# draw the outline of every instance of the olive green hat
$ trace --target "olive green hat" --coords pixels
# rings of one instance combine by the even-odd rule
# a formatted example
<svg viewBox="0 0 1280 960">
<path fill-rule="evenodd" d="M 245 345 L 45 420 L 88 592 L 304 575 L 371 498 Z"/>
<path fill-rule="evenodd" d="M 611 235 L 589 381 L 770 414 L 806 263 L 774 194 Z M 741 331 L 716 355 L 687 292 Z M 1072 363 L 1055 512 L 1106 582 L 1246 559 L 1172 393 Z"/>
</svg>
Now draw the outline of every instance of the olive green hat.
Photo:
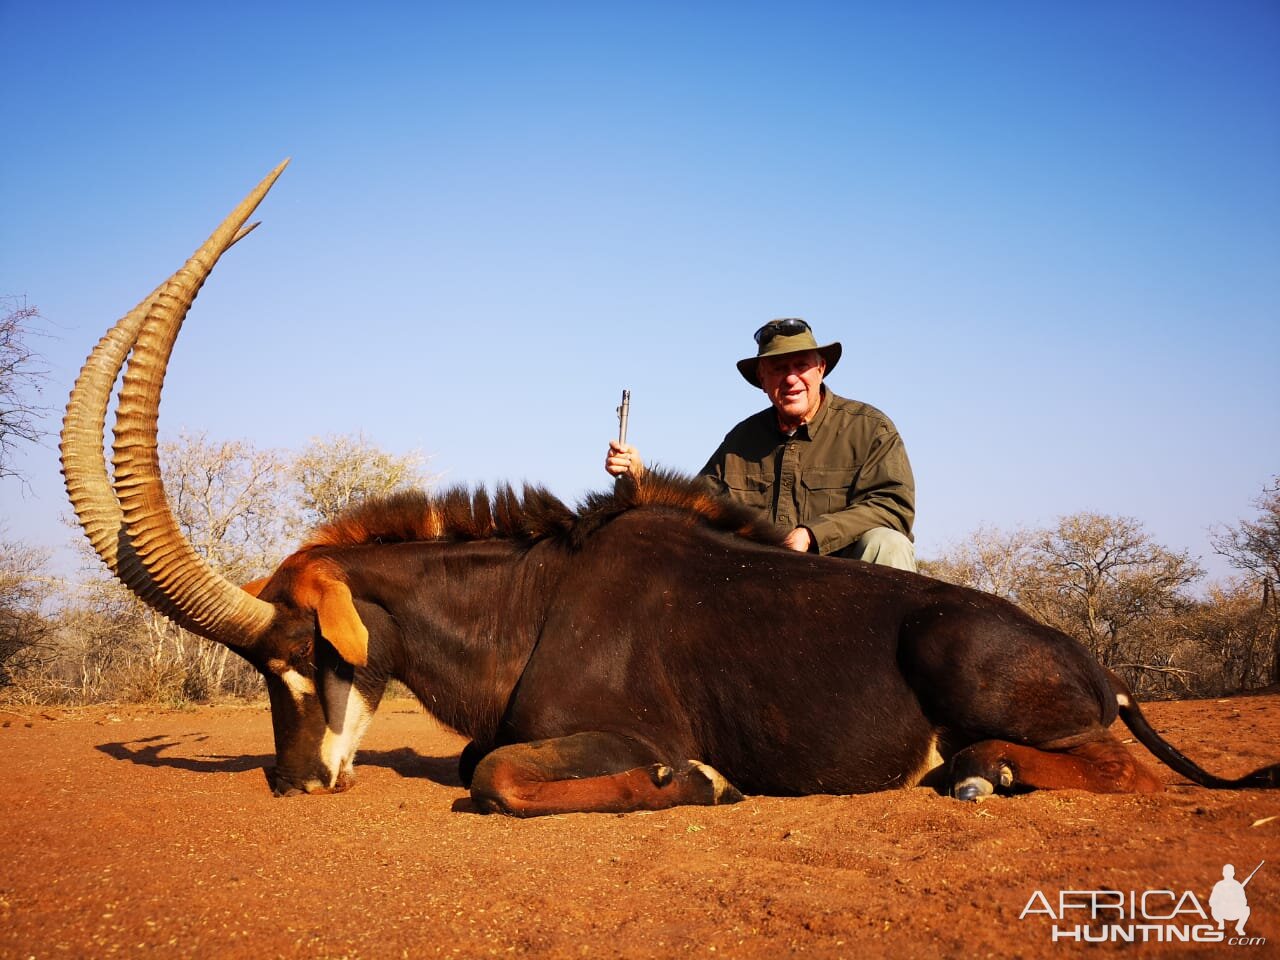
<svg viewBox="0 0 1280 960">
<path fill-rule="evenodd" d="M 758 388 L 762 387 L 758 373 L 758 360 L 763 358 L 813 350 L 819 352 L 825 361 L 827 375 L 836 366 L 842 354 L 842 345 L 837 341 L 824 346 L 819 346 L 808 323 L 798 318 L 784 318 L 770 321 L 756 331 L 754 337 L 758 345 L 757 355 L 737 361 L 737 369 L 749 383 Z"/>
</svg>

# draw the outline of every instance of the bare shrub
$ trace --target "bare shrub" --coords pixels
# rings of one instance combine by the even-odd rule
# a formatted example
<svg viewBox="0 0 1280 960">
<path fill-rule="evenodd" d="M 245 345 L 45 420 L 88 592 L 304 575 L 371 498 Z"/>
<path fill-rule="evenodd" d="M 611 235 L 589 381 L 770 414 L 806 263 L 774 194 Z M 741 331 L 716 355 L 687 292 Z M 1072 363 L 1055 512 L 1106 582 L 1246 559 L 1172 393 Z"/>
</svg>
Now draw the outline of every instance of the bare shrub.
<svg viewBox="0 0 1280 960">
<path fill-rule="evenodd" d="M 13 466 L 13 455 L 19 442 L 37 442 L 45 435 L 40 422 L 47 411 L 39 402 L 47 374 L 43 359 L 30 344 L 37 335 L 36 323 L 42 319 L 37 308 L 29 305 L 23 297 L 0 297 L 0 478 L 18 476 Z"/>
<path fill-rule="evenodd" d="M 372 496 L 385 495 L 401 489 L 426 486 L 430 481 L 423 471 L 425 460 L 420 454 L 394 455 L 382 451 L 365 438 L 363 434 L 315 437 L 293 461 L 292 472 L 300 487 L 298 502 L 305 522 L 312 524 L 332 520 L 348 507 Z"/>
<path fill-rule="evenodd" d="M 1254 503 L 1258 513 L 1255 520 L 1242 520 L 1237 525 L 1218 528 L 1213 538 L 1214 549 L 1243 574 L 1245 585 L 1254 591 L 1257 603 L 1256 632 L 1268 648 L 1270 660 L 1269 683 L 1280 684 L 1280 476 L 1275 476 Z"/>
<path fill-rule="evenodd" d="M 1176 553 L 1153 542 L 1137 520 L 1085 512 L 1062 517 L 1053 529 L 1007 533 L 984 527 L 972 540 L 923 565 L 928 574 L 1007 597 L 1043 622 L 1062 630 L 1085 646 L 1103 664 L 1116 670 L 1139 694 L 1193 689 L 1194 673 L 1170 659 L 1181 635 L 1170 627 L 1196 606 L 1186 590 L 1203 572 L 1187 553 Z"/>
<path fill-rule="evenodd" d="M 54 643 L 55 623 L 49 616 L 46 607 L 54 591 L 54 584 L 46 570 L 47 552 L 16 541 L 0 539 L 0 690 L 20 684 L 24 677 L 34 675 L 57 657 Z"/>
<path fill-rule="evenodd" d="M 269 574 L 297 544 L 306 523 L 331 517 L 356 500 L 424 482 L 419 455 L 395 456 L 381 452 L 362 436 L 316 439 L 297 458 L 280 451 L 260 450 L 245 441 L 213 441 L 204 434 L 183 433 L 160 447 L 166 494 L 182 534 L 219 574 L 241 583 Z M 231 696 L 261 696 L 263 682 L 255 670 L 226 647 L 181 630 L 143 605 L 115 580 L 107 578 L 85 541 L 79 540 L 92 573 L 63 597 L 63 608 L 47 622 L 51 633 L 45 659 L 8 696 L 53 704 L 113 701 L 158 703 L 173 706 Z"/>
</svg>

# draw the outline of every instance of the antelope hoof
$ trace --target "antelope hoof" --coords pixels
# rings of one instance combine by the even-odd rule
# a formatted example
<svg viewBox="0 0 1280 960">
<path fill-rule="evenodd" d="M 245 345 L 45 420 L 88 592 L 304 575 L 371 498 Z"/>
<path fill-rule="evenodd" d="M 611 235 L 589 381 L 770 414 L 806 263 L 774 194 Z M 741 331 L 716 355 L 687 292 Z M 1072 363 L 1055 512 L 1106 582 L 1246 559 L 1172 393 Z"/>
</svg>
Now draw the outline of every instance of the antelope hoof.
<svg viewBox="0 0 1280 960">
<path fill-rule="evenodd" d="M 983 777 L 971 776 L 955 784 L 952 789 L 952 795 L 959 800 L 967 802 L 977 802 L 994 793 L 994 787 L 992 783 Z"/>
<path fill-rule="evenodd" d="M 706 783 L 710 793 L 709 805 L 719 805 L 736 803 L 744 799 L 744 795 L 720 773 L 710 766 L 690 759 L 688 769 L 689 776 L 702 779 Z"/>
</svg>

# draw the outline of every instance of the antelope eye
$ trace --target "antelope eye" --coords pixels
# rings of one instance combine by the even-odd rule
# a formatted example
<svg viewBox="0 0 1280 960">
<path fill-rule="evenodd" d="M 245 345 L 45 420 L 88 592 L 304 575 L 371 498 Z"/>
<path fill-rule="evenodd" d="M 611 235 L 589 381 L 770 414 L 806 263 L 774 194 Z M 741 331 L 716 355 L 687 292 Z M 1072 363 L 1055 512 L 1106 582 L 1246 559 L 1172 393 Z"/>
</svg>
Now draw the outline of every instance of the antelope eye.
<svg viewBox="0 0 1280 960">
<path fill-rule="evenodd" d="M 290 656 L 290 662 L 296 668 L 310 668 L 313 662 L 314 642 L 311 637 L 307 637 L 300 645 L 293 650 Z"/>
</svg>

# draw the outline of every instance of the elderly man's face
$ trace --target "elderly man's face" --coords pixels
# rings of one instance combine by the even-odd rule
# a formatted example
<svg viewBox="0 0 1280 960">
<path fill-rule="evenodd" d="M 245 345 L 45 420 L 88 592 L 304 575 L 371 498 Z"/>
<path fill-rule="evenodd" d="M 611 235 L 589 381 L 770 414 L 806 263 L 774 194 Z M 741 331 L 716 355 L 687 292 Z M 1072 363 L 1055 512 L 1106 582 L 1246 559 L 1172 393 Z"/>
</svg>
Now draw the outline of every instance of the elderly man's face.
<svg viewBox="0 0 1280 960">
<path fill-rule="evenodd" d="M 792 354 L 763 358 L 759 362 L 758 372 L 762 387 L 776 410 L 781 424 L 786 429 L 793 429 L 814 416 L 821 402 L 820 387 L 825 370 L 825 362 L 818 351 L 812 350 Z"/>
</svg>

